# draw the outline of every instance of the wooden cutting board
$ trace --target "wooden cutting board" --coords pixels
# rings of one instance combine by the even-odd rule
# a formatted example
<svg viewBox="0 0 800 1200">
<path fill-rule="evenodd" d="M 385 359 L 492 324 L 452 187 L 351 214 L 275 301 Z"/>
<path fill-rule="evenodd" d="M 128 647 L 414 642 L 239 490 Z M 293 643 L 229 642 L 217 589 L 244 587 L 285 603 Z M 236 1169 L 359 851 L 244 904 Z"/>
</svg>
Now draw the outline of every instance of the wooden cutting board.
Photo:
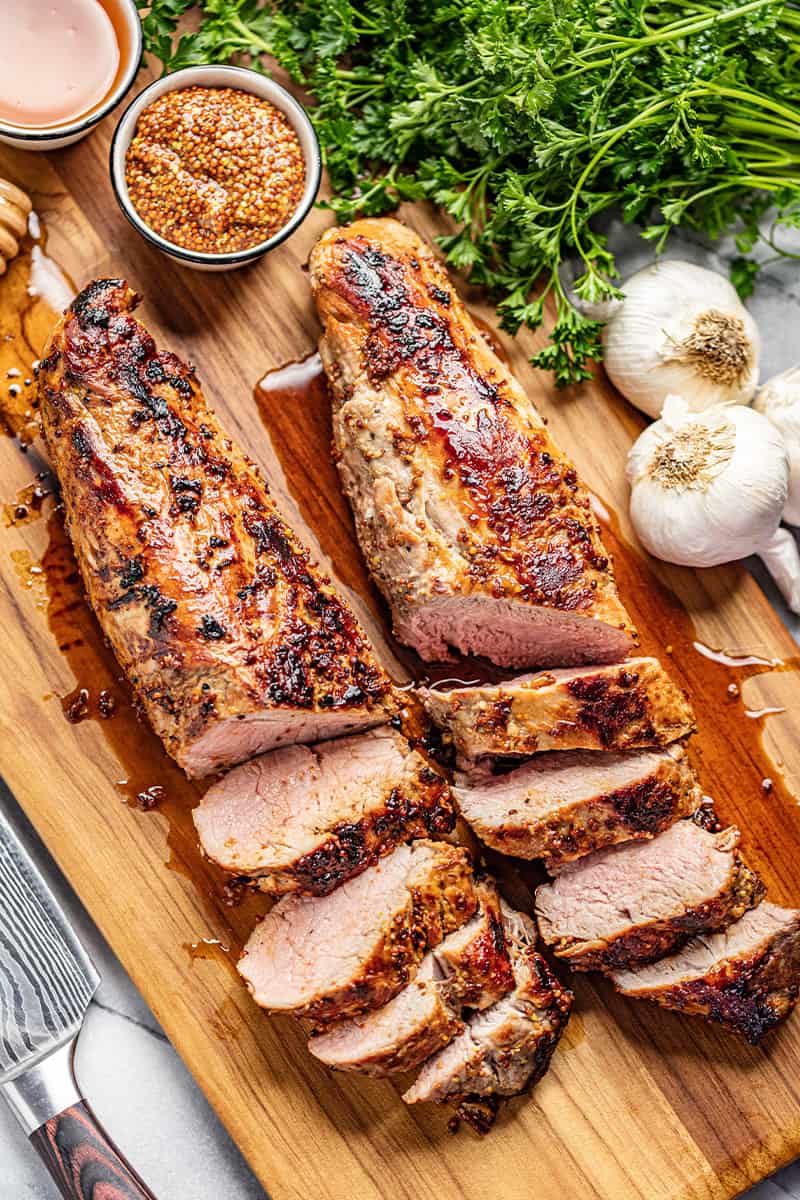
<svg viewBox="0 0 800 1200">
<path fill-rule="evenodd" d="M 0 684 L 0 770 L 274 1200 L 366 1200 L 386 1196 L 439 1200 L 536 1197 L 540 1200 L 704 1200 L 734 1196 L 800 1152 L 800 1015 L 755 1050 L 702 1023 L 624 1000 L 596 978 L 577 978 L 575 1014 L 549 1073 L 532 1097 L 513 1102 L 488 1139 L 447 1132 L 448 1113 L 432 1106 L 406 1108 L 394 1084 L 331 1074 L 307 1054 L 300 1024 L 267 1017 L 253 1005 L 233 970 L 236 951 L 265 902 L 253 896 L 230 908 L 222 877 L 199 858 L 189 814 L 200 788 L 187 784 L 131 709 L 114 664 L 85 608 L 52 498 L 31 501 L 41 442 L 22 454 L 18 439 L 0 436 L 0 499 L 12 507 L 0 527 L 0 607 L 4 644 Z M 223 422 L 267 472 L 280 504 L 347 590 L 391 670 L 404 675 L 387 637 L 383 605 L 367 580 L 330 459 L 328 414 L 321 399 L 269 402 L 266 425 L 252 394 L 263 373 L 312 352 L 319 331 L 302 265 L 329 216 L 319 210 L 286 245 L 249 270 L 207 276 L 173 266 L 126 225 L 113 200 L 106 171 L 111 120 L 91 139 L 50 159 L 0 149 L 0 173 L 31 190 L 49 241 L 32 243 L 0 282 L 0 399 L 5 410 L 24 411 L 29 373 L 53 318 L 47 304 L 26 294 L 34 257 L 34 286 L 66 289 L 51 259 L 78 285 L 99 274 L 123 274 L 145 295 L 142 316 L 163 344 L 192 360 Z M 620 516 L 607 527 L 624 599 L 642 629 L 644 648 L 659 654 L 691 694 L 701 728 L 692 753 L 724 818 L 741 824 L 746 852 L 779 902 L 800 904 L 800 766 L 794 645 L 751 577 L 736 567 L 698 573 L 654 566 L 628 544 L 624 455 L 641 422 L 602 380 L 561 396 L 525 361 L 537 338 L 503 343 L 531 396 L 603 505 Z M 692 642 L 785 664 L 748 679 L 760 666 L 714 664 Z M 155 786 L 165 789 L 164 801 L 151 813 L 124 803 L 125 796 Z M 402 214 L 423 235 L 437 232 L 433 212 L 419 206 Z M 786 713 L 748 719 L 744 709 L 787 708 Z M 492 310 L 468 295 L 474 310 L 492 322 Z M 97 720 L 100 691 L 114 714 Z M 189 1129 L 174 1154 L 192 1153 Z M 766 758 L 757 739 L 761 727 L 773 761 Z"/>
</svg>

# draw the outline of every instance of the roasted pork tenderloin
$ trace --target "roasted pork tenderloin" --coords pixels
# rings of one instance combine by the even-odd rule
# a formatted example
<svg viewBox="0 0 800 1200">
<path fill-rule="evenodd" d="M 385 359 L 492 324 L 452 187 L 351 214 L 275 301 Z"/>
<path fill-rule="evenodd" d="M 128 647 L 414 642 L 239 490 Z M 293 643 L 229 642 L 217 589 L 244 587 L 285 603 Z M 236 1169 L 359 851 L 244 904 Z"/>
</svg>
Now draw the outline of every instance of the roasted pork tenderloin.
<svg viewBox="0 0 800 1200">
<path fill-rule="evenodd" d="M 414 979 L 390 1002 L 377 1010 L 334 1024 L 309 1040 L 310 1052 L 332 1068 L 378 1076 L 383 1076 L 414 1069 L 464 1029 L 461 1010 L 465 1007 L 480 1010 L 491 1006 L 514 987 L 514 974 L 506 946 L 499 898 L 494 884 L 486 879 L 475 884 L 481 908 L 472 919 L 446 938 L 425 956 Z"/>
<path fill-rule="evenodd" d="M 320 351 L 332 394 L 334 448 L 342 483 L 353 509 L 359 541 L 372 574 L 391 606 L 396 636 L 428 660 L 447 659 L 451 647 L 513 667 L 616 661 L 627 655 L 632 645 L 632 624 L 617 595 L 612 567 L 586 493 L 571 462 L 559 451 L 523 389 L 481 334 L 427 243 L 396 220 L 367 219 L 327 231 L 311 253 L 311 284 L 324 331 Z"/>
<path fill-rule="evenodd" d="M 193 815 L 203 851 L 228 872 L 257 878 L 262 889 L 276 895 L 291 892 L 322 896 L 368 867 L 403 841 L 449 833 L 455 822 L 455 807 L 448 783 L 394 730 L 384 727 L 359 735 L 308 746 L 284 747 L 233 769 L 207 791 Z"/>
<path fill-rule="evenodd" d="M 552 874 L 566 863 L 594 851 L 631 840 L 649 839 L 696 810 L 704 799 L 683 747 L 674 745 L 667 748 L 602 754 L 591 751 L 567 751 L 543 753 L 506 773 L 479 778 L 458 774 L 453 790 L 462 816 L 477 836 L 489 847 L 508 855 L 526 859 L 542 859 Z"/>
<path fill-rule="evenodd" d="M 315 741 L 383 724 L 396 710 L 392 687 L 351 610 L 318 569 L 278 512 L 260 473 L 226 435 L 207 405 L 192 369 L 171 353 L 158 350 L 149 332 L 131 315 L 139 299 L 123 280 L 96 280 L 78 295 L 57 325 L 39 367 L 38 391 L 45 441 L 61 487 L 68 530 L 91 605 L 150 722 L 168 751 L 191 776 L 201 776 L 282 744 Z"/>
<path fill-rule="evenodd" d="M 465 1119 L 476 1100 L 516 1095 L 533 1086 L 545 1072 L 568 1019 L 573 999 L 572 993 L 559 982 L 535 947 L 536 931 L 531 919 L 503 904 L 504 927 L 514 969 L 515 983 L 514 989 L 491 1007 L 465 1021 L 465 1029 L 426 1062 L 416 1080 L 403 1097 L 407 1103 L 455 1100 Z"/>
<path fill-rule="evenodd" d="M 652 962 L 663 957 L 695 933 L 720 929 L 734 922 L 763 899 L 764 885 L 743 862 L 736 848 L 739 832 L 733 828 L 712 834 L 692 820 L 682 820 L 651 841 L 629 843 L 604 850 L 564 867 L 553 881 L 536 889 L 536 914 L 542 939 L 576 970 L 609 970 Z"/>
<path fill-rule="evenodd" d="M 479 903 L 467 850 L 446 843 L 420 840 L 401 846 L 326 897 L 285 896 L 274 905 L 249 938 L 238 967 L 257 1004 L 273 1012 L 289 1012 L 321 1022 L 352 1016 L 388 1003 L 414 976 L 425 953 L 471 918 Z"/>
<path fill-rule="evenodd" d="M 676 954 L 659 962 L 633 970 L 617 971 L 611 976 L 615 985 L 625 996 L 653 1001 L 666 1008 L 702 1016 L 755 1045 L 774 1027 L 790 1015 L 797 1001 L 800 984 L 800 910 L 785 909 L 766 901 L 723 931 L 693 938 Z"/>
<path fill-rule="evenodd" d="M 461 760 L 467 763 L 485 757 L 526 757 L 543 751 L 580 749 L 610 751 L 665 746 L 693 732 L 694 718 L 688 700 L 654 658 L 633 658 L 618 665 L 544 671 L 495 685 L 420 689 L 418 693 L 430 717 L 453 744 Z"/>
</svg>

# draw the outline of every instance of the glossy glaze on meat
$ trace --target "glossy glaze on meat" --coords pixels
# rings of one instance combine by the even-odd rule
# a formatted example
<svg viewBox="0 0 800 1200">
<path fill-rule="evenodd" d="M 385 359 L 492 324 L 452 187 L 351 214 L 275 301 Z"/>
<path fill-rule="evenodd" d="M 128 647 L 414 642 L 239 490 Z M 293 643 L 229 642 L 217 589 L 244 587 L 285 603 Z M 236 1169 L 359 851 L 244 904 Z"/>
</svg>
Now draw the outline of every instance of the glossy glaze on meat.
<svg viewBox="0 0 800 1200">
<path fill-rule="evenodd" d="M 546 671 L 494 685 L 422 689 L 418 692 L 431 718 L 456 748 L 458 755 L 466 764 L 478 758 L 503 756 L 524 757 L 546 751 L 580 749 L 614 751 L 668 745 L 694 731 L 694 717 L 686 695 L 675 685 L 655 658 L 636 658 L 617 665 Z"/>
<path fill-rule="evenodd" d="M 67 525 L 91 604 L 151 723 L 170 753 L 190 775 L 203 775 L 279 744 L 315 740 L 383 723 L 395 709 L 391 685 L 349 608 L 320 573 L 276 509 L 262 476 L 227 436 L 205 402 L 193 369 L 169 352 L 159 352 L 149 332 L 131 314 L 139 299 L 123 280 L 97 280 L 82 291 L 56 327 L 39 372 L 40 407 L 47 446 L 62 489 Z"/>
<path fill-rule="evenodd" d="M 334 446 L 343 485 L 352 505 L 360 541 L 370 569 L 392 608 L 396 635 L 429 660 L 446 658 L 450 646 L 511 666 L 553 665 L 620 660 L 631 648 L 631 623 L 617 596 L 611 564 L 575 466 L 558 449 L 519 384 L 483 338 L 432 251 L 416 234 L 395 220 L 366 220 L 326 232 L 311 255 L 311 283 L 325 331 L 320 350 L 334 398 Z"/>
<path fill-rule="evenodd" d="M 473 1125 L 471 1104 L 477 1099 L 516 1095 L 535 1085 L 546 1071 L 569 1017 L 574 996 L 561 983 L 535 948 L 536 932 L 533 922 L 525 915 L 503 904 L 503 919 L 514 971 L 515 987 L 494 1005 L 469 1019 L 463 1031 L 426 1062 L 415 1082 L 403 1096 L 407 1103 L 456 1100 L 459 1114 Z"/>
</svg>

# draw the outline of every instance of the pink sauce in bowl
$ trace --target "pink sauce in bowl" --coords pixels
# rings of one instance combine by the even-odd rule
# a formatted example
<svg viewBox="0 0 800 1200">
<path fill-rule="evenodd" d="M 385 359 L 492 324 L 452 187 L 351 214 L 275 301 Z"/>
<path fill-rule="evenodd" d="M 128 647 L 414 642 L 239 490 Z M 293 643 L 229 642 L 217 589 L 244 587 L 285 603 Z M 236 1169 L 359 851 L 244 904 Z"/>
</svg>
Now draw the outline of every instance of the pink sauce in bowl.
<svg viewBox="0 0 800 1200">
<path fill-rule="evenodd" d="M 120 99 L 133 80 L 141 51 L 141 30 L 134 0 L 0 0 L 0 136 L 6 141 L 36 149 L 65 144 L 88 131 Z"/>
</svg>

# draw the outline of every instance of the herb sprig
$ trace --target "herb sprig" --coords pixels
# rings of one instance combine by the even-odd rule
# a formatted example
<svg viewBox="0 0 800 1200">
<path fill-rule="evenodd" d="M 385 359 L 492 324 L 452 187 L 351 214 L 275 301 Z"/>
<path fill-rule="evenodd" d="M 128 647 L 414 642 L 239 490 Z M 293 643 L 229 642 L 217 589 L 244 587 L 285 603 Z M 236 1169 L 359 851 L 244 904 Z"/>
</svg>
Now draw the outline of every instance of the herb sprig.
<svg viewBox="0 0 800 1200">
<path fill-rule="evenodd" d="M 495 294 L 503 325 L 512 332 L 541 325 L 548 296 L 554 301 L 556 318 L 549 344 L 532 360 L 564 386 L 588 377 L 590 361 L 601 358 L 600 322 L 592 318 L 593 306 L 619 295 L 614 254 L 604 227 L 615 209 L 660 251 L 677 225 L 717 238 L 733 231 L 740 254 L 733 267 L 733 280 L 743 297 L 751 293 L 761 264 L 750 255 L 765 240 L 773 257 L 782 256 L 781 229 L 800 226 L 800 10 L 780 0 L 374 0 L 282 0 L 274 6 L 258 0 L 203 0 L 200 28 L 175 39 L 178 22 L 191 0 L 154 0 L 144 19 L 147 46 L 169 68 L 248 56 L 259 66 L 263 54 L 273 56 L 317 100 L 313 113 L 334 192 L 331 206 L 341 219 L 389 211 L 404 199 L 428 198 L 454 219 L 456 231 L 440 239 L 449 262 Z M 566 261 L 579 265 L 573 288 L 585 311 L 573 306 L 561 269 Z M 762 235 L 765 216 L 772 212 L 772 227 Z"/>
</svg>

